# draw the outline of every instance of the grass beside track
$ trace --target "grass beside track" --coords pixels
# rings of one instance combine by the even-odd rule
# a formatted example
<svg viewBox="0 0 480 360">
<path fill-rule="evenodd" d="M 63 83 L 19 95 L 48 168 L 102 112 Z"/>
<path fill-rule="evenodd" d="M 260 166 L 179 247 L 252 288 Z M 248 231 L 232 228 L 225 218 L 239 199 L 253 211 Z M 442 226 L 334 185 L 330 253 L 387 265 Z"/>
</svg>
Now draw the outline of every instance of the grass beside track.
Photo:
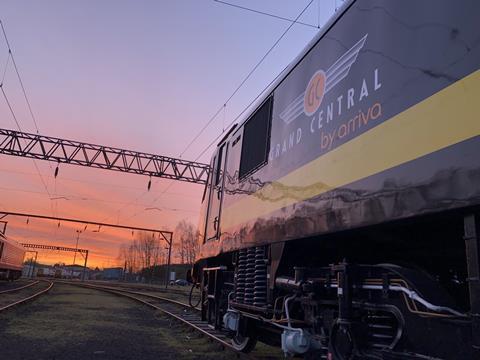
<svg viewBox="0 0 480 360">
<path fill-rule="evenodd" d="M 27 287 L 17 290 L 4 293 L 0 293 L 0 311 L 5 306 L 22 300 L 30 296 L 34 295 L 43 290 L 44 290 L 50 286 L 50 283 L 42 281 Z M 12 287 L 11 290 L 18 288 L 22 286 L 29 285 L 28 283 L 24 284 L 18 283 L 16 287 Z M 5 310 L 10 312 L 10 309 Z"/>
<path fill-rule="evenodd" d="M 221 347 L 183 325 L 145 306 L 139 305 L 131 300 L 103 292 L 57 283 L 48 294 L 29 304 L 12 310 L 0 315 L 0 346 L 2 359 L 53 359 L 57 360 L 112 359 L 235 359 L 238 355 L 230 351 L 221 351 Z M 262 355 L 260 351 L 255 358 L 272 359 L 271 353 Z"/>
</svg>

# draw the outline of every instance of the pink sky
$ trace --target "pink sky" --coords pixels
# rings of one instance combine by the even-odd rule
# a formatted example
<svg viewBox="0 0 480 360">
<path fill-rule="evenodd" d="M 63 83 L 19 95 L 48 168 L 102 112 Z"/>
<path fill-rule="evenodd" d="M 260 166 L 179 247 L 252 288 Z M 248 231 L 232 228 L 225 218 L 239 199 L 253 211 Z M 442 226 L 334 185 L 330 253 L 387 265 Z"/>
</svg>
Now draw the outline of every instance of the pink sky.
<svg viewBox="0 0 480 360">
<path fill-rule="evenodd" d="M 4 24 L 41 133 L 46 135 L 176 157 L 180 155 L 190 141 L 230 95 L 240 82 L 290 24 L 284 21 L 248 12 L 207 0 L 112 1 L 12 0 L 0 3 L 0 17 Z M 170 181 L 155 179 L 150 192 L 146 192 L 148 177 L 73 166 L 61 165 L 58 178 L 53 177 L 56 164 L 36 161 L 51 196 L 69 199 L 50 200 L 31 159 L 0 156 L 0 210 L 43 214 L 173 230 L 176 223 L 185 218 L 197 225 L 202 186 L 176 182 L 163 194 Z M 316 29 L 296 24 L 223 111 L 182 157 L 193 160 L 252 99 L 297 55 L 316 33 Z M 75 246 L 76 230 L 83 230 L 83 225 L 62 223 L 60 229 L 55 222 L 9 218 L 7 234 L 20 241 L 68 246 Z M 105 230 L 95 234 L 88 228 L 81 236 L 79 246 L 91 250 L 91 266 L 115 266 L 119 245 L 132 239 L 131 231 Z M 12 103 L 22 130 L 28 132 L 36 132 L 11 63 L 5 75 L 4 88 Z M 244 0 L 231 3 L 294 19 L 309 1 L 267 0 L 261 2 Z M 324 23 L 334 11 L 336 0 L 315 0 L 300 20 L 315 25 Z M 2 96 L 0 102 L 0 128 L 17 129 Z M 74 256 L 43 252 L 38 260 L 51 263 L 60 260 L 70 263 Z M 0 65 L 2 73 L 7 56 L 5 41 L 0 41 Z M 198 161 L 209 162 L 211 149 Z M 157 207 L 163 210 L 145 211 L 146 207 Z"/>
</svg>

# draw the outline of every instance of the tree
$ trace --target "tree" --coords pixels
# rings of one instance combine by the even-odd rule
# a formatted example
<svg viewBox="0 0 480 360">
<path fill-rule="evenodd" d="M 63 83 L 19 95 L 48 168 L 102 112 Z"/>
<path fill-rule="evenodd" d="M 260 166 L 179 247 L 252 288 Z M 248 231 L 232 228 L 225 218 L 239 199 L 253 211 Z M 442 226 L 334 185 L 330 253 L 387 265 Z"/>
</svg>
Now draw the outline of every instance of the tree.
<svg viewBox="0 0 480 360">
<path fill-rule="evenodd" d="M 198 240 L 198 234 L 194 225 L 186 220 L 181 220 L 176 226 L 174 233 L 174 239 L 177 256 L 179 257 L 181 264 L 193 264 L 195 260 L 199 248 L 197 238 Z"/>
<path fill-rule="evenodd" d="M 141 269 L 151 280 L 153 268 L 157 265 L 162 263 L 162 258 L 164 258 L 165 251 L 164 247 L 163 240 L 154 234 L 143 232 L 139 232 L 129 245 L 123 244 L 120 246 L 118 260 L 125 266 L 129 273 L 139 272 Z"/>
</svg>

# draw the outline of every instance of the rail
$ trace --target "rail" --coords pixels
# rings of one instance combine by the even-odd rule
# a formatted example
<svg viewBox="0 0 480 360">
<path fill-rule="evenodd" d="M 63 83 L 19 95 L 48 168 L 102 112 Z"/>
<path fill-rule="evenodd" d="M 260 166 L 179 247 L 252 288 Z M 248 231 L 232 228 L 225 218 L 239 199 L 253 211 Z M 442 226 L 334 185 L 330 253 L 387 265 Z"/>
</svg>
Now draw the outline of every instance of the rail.
<svg viewBox="0 0 480 360">
<path fill-rule="evenodd" d="M 22 286 L 9 289 L 0 291 L 0 294 L 3 294 L 17 291 L 30 287 L 40 282 L 38 281 L 34 281 Z"/>
<path fill-rule="evenodd" d="M 15 301 L 1 307 L 0 308 L 0 312 L 4 311 L 13 307 L 23 304 L 40 296 L 46 293 L 53 287 L 54 283 L 50 281 L 43 281 L 41 282 L 45 282 L 49 285 L 47 287 L 40 290 L 31 295 L 27 296 Z M 29 284 L 29 286 L 25 286 L 13 289 L 9 289 L 13 291 L 18 291 L 29 287 L 38 284 L 39 282 L 34 283 L 36 284 Z"/>
</svg>

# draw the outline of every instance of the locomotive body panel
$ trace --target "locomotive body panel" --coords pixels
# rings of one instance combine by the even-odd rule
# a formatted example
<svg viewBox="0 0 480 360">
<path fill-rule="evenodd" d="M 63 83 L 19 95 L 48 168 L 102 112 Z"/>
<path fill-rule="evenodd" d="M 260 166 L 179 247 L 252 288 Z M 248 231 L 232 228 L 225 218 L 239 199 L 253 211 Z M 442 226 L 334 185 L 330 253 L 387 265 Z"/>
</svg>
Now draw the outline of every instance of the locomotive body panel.
<svg viewBox="0 0 480 360">
<path fill-rule="evenodd" d="M 23 266 L 23 262 L 25 253 L 25 249 L 21 245 L 15 241 L 7 238 L 0 234 L 0 272 L 10 272 L 21 273 Z"/>
<path fill-rule="evenodd" d="M 480 91 L 480 33 L 477 20 L 480 15 L 480 3 L 468 0 L 461 6 L 448 1 L 398 2 L 384 2 L 376 0 L 359 0 L 351 2 L 284 78 L 273 90 L 258 110 L 272 115 L 267 121 L 268 132 L 265 138 L 252 139 L 246 128 L 255 114 L 231 134 L 224 144 L 228 150 L 224 166 L 224 183 L 217 189 L 219 193 L 218 216 L 208 216 L 208 189 L 204 200 L 205 226 L 213 220 L 219 238 L 204 239 L 204 224 L 200 225 L 201 259 L 241 248 L 341 231 L 436 212 L 480 204 L 480 158 L 476 155 L 480 146 L 480 122 L 476 113 L 476 97 Z M 257 147 L 256 154 L 265 151 L 265 159 L 253 159 L 245 166 L 245 144 L 255 147 L 263 141 L 267 148 Z"/>
</svg>

